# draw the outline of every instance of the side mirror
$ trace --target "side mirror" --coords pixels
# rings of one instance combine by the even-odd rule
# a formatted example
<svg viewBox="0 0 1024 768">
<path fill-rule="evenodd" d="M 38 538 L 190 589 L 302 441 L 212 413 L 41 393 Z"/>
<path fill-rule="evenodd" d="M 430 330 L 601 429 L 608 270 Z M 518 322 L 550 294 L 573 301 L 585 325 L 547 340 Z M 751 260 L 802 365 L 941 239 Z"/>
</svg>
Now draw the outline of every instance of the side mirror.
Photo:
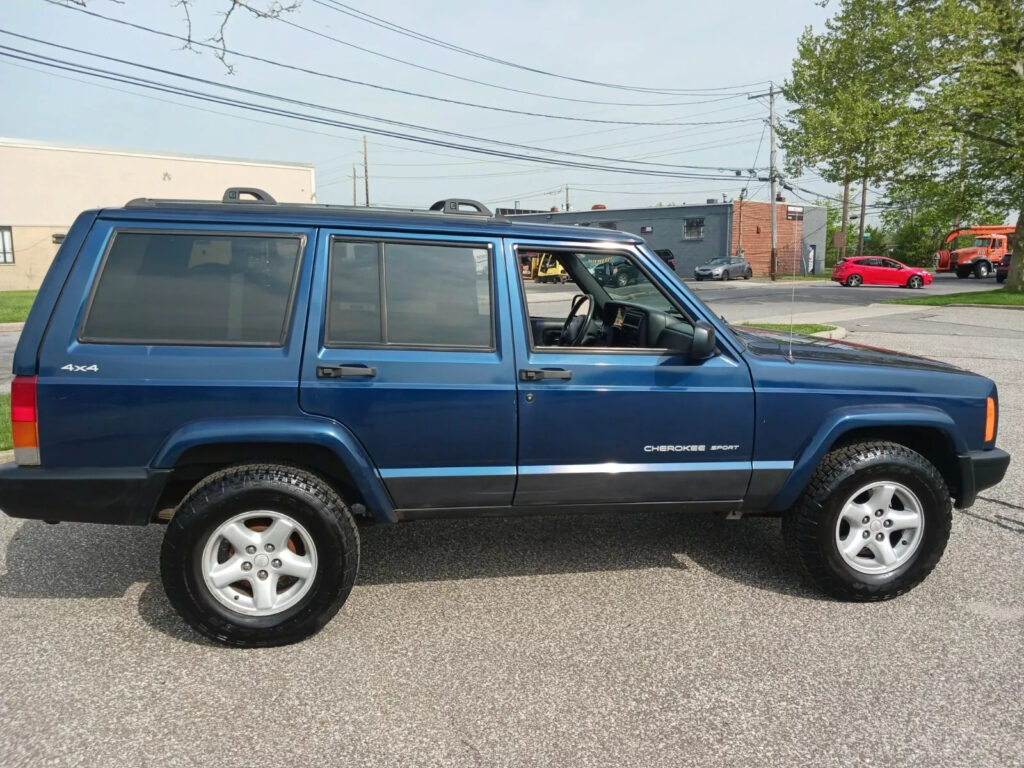
<svg viewBox="0 0 1024 768">
<path fill-rule="evenodd" d="M 715 328 L 705 321 L 701 320 L 696 322 L 693 331 L 693 337 L 690 349 L 690 358 L 696 360 L 703 360 L 709 358 L 714 354 L 716 347 Z"/>
</svg>

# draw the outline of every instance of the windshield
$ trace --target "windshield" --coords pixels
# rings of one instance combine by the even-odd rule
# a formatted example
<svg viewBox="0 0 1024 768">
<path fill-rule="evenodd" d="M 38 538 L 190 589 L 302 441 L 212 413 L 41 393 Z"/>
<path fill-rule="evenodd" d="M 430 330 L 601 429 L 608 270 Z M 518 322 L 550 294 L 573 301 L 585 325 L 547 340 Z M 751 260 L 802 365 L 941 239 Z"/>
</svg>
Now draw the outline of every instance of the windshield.
<svg viewBox="0 0 1024 768">
<path fill-rule="evenodd" d="M 989 247 L 991 240 L 988 238 L 976 238 L 974 242 L 974 247 L 982 247 L 986 248 Z"/>
<path fill-rule="evenodd" d="M 714 258 L 706 263 L 711 266 L 720 265 L 724 265 L 729 263 L 728 259 L 719 257 L 721 258 Z"/>
</svg>

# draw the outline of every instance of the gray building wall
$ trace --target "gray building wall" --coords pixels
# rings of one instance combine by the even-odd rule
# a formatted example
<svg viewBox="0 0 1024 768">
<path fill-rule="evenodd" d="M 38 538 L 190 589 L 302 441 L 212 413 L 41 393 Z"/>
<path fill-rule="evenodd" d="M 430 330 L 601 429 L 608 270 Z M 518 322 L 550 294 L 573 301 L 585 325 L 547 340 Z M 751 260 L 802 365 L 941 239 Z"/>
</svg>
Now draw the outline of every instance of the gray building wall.
<svg viewBox="0 0 1024 768">
<path fill-rule="evenodd" d="M 715 257 L 728 255 L 730 251 L 733 207 L 731 203 L 709 205 L 693 205 L 652 208 L 574 211 L 516 216 L 515 219 L 566 225 L 573 224 L 592 227 L 604 227 L 625 231 L 643 238 L 651 249 L 670 249 L 676 257 L 677 272 L 683 275 L 691 275 L 694 267 Z M 684 220 L 690 218 L 704 218 L 704 237 L 699 240 L 684 240 Z M 649 227 L 651 231 L 643 231 Z"/>
</svg>

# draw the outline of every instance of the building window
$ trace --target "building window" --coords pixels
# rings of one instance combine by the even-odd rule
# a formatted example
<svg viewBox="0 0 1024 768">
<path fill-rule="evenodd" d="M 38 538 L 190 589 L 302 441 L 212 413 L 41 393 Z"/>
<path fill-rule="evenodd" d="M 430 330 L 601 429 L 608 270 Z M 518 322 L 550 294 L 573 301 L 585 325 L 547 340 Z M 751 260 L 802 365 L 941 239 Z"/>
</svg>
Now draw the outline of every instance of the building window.
<svg viewBox="0 0 1024 768">
<path fill-rule="evenodd" d="M 12 235 L 12 231 L 10 227 L 0 227 L 0 264 L 14 264 L 14 256 Z"/>
<path fill-rule="evenodd" d="M 787 220 L 794 221 L 802 221 L 804 217 L 804 208 L 801 206 L 787 206 Z"/>
<path fill-rule="evenodd" d="M 705 219 L 702 217 L 700 218 L 688 218 L 684 219 L 683 230 L 683 240 L 702 240 L 704 236 Z"/>
</svg>

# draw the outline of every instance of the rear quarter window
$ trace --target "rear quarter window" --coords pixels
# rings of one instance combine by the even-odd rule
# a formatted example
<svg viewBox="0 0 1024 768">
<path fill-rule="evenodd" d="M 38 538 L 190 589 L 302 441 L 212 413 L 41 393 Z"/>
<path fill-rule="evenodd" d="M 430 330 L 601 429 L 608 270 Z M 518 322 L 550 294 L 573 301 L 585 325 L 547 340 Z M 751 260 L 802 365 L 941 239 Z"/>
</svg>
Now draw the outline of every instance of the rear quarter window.
<svg viewBox="0 0 1024 768">
<path fill-rule="evenodd" d="M 302 235 L 141 232 L 119 231 L 114 235 L 98 275 L 79 338 L 82 342 L 197 345 L 239 345 L 280 346 L 284 343 L 304 239 Z"/>
</svg>

